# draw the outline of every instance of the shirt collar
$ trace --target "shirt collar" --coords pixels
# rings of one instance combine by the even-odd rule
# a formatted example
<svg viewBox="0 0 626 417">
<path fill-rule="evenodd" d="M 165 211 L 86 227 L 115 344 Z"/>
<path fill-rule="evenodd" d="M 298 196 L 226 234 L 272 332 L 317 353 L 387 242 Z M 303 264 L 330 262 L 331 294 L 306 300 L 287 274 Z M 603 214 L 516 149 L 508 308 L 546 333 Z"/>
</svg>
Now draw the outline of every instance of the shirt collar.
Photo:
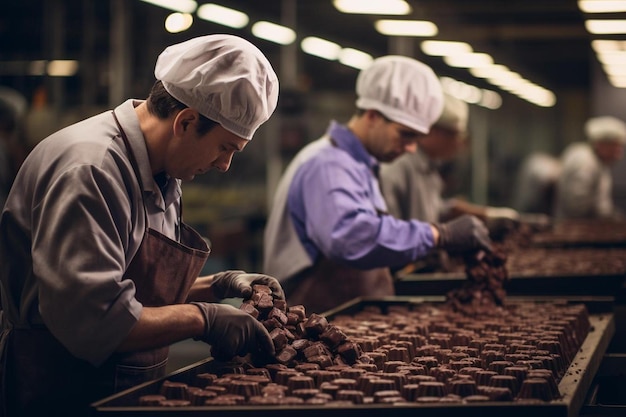
<svg viewBox="0 0 626 417">
<path fill-rule="evenodd" d="M 352 156 L 356 161 L 361 162 L 370 168 L 373 172 L 377 172 L 379 165 L 379 163 L 376 158 L 369 154 L 361 141 L 347 126 L 340 124 L 336 121 L 332 121 L 328 129 L 327 133 L 334 141 L 337 147 L 343 150 Z"/>
</svg>

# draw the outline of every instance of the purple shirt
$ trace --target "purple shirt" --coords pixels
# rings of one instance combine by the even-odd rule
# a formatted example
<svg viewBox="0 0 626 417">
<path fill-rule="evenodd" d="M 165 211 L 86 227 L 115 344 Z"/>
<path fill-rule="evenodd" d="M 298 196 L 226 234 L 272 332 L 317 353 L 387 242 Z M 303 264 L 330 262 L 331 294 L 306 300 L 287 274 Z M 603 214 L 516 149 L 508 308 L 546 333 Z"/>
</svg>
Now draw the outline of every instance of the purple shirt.
<svg viewBox="0 0 626 417">
<path fill-rule="evenodd" d="M 326 258 L 343 262 L 352 267 L 362 269 L 403 266 L 426 254 L 434 248 L 431 224 L 414 220 L 403 221 L 386 214 L 386 205 L 380 191 L 379 184 L 374 172 L 378 170 L 378 162 L 370 155 L 356 136 L 345 126 L 332 122 L 328 132 L 335 145 L 324 148 L 301 166 L 295 175 L 288 192 L 288 206 L 296 231 L 313 263 L 322 253 Z"/>
</svg>

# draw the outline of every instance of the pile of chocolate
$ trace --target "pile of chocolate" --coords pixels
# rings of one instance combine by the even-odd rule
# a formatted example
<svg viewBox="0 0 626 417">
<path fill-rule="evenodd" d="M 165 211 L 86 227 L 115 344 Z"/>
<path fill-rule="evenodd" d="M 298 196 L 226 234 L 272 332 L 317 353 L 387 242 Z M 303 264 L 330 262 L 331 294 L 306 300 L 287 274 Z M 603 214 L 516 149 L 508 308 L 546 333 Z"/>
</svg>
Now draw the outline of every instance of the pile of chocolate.
<svg viewBox="0 0 626 417">
<path fill-rule="evenodd" d="M 507 258 L 502 250 L 496 249 L 490 252 L 480 251 L 474 254 L 466 256 L 465 260 L 467 280 L 461 288 L 455 289 L 447 293 L 447 303 L 457 311 L 473 316 L 483 314 L 495 307 L 504 305 L 506 296 L 504 284 L 508 279 L 508 273 L 505 266 Z"/>
<path fill-rule="evenodd" d="M 301 363 L 314 363 L 324 368 L 332 365 L 355 364 L 361 353 L 357 344 L 349 341 L 345 333 L 334 325 L 330 324 L 324 316 L 314 313 L 307 317 L 304 305 L 296 305 L 287 307 L 285 300 L 274 298 L 271 290 L 267 285 L 253 285 L 252 296 L 248 299 L 244 300 L 240 308 L 260 321 L 269 332 L 276 350 L 276 355 L 275 359 L 278 363 L 292 366 Z M 256 358 L 256 362 L 263 361 L 263 358 Z"/>
</svg>

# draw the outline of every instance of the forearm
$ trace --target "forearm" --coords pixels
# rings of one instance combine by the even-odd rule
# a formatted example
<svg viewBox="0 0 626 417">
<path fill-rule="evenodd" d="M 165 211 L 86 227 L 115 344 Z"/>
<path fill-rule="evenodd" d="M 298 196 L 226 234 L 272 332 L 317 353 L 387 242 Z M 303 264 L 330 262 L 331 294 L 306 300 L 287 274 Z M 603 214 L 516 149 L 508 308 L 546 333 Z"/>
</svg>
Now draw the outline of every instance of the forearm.
<svg viewBox="0 0 626 417">
<path fill-rule="evenodd" d="M 215 302 L 220 301 L 215 295 L 212 289 L 212 285 L 213 281 L 215 275 L 210 275 L 208 276 L 198 277 L 192 286 L 190 290 L 187 298 L 187 302 L 197 301 L 204 302 Z"/>
<path fill-rule="evenodd" d="M 136 351 L 166 346 L 188 338 L 199 337 L 204 333 L 205 321 L 200 311 L 195 305 L 187 304 L 179 304 L 160 307 L 144 307 L 140 318 L 127 337 L 117 349 L 118 352 Z"/>
</svg>

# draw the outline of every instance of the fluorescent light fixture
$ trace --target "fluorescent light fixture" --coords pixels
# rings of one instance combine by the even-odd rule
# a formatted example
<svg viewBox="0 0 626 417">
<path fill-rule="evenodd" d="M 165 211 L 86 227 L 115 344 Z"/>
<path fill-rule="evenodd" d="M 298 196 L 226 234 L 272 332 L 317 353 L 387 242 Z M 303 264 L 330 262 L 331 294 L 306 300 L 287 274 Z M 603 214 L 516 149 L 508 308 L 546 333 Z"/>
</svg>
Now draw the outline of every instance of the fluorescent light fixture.
<svg viewBox="0 0 626 417">
<path fill-rule="evenodd" d="M 593 34 L 622 34 L 626 33 L 626 20 L 621 19 L 611 20 L 590 19 L 585 21 L 585 26 L 588 31 Z"/>
<path fill-rule="evenodd" d="M 604 65 L 603 68 L 606 74 L 610 76 L 626 76 L 626 66 L 620 65 Z"/>
<path fill-rule="evenodd" d="M 465 53 L 469 53 L 474 52 L 472 48 L 469 44 L 464 42 L 451 41 L 429 40 L 421 42 L 421 50 L 426 54 L 432 56 L 445 56 L 458 54 Z"/>
<path fill-rule="evenodd" d="M 337 10 L 344 13 L 363 14 L 399 15 L 405 15 L 410 14 L 412 10 L 409 4 L 404 0 L 334 0 L 333 3 Z"/>
<path fill-rule="evenodd" d="M 494 64 L 493 58 L 489 55 L 485 53 L 468 53 L 462 54 L 448 56 L 444 56 L 444 62 L 448 65 L 453 67 L 466 68 L 474 68 L 490 66 Z"/>
<path fill-rule="evenodd" d="M 626 65 L 626 51 L 611 51 L 609 52 L 605 52 L 597 54 L 597 57 L 600 62 L 605 65 Z"/>
<path fill-rule="evenodd" d="M 254 24 L 251 29 L 254 36 L 276 43 L 283 45 L 288 45 L 295 41 L 296 37 L 296 32 L 287 27 L 266 21 L 259 21 Z"/>
<path fill-rule="evenodd" d="M 190 28 L 193 22 L 193 18 L 191 14 L 187 13 L 180 13 L 176 12 L 171 14 L 166 18 L 165 23 L 165 29 L 170 33 L 179 33 L 184 31 Z"/>
<path fill-rule="evenodd" d="M 343 64 L 360 70 L 365 68 L 370 65 L 374 58 L 369 54 L 359 50 L 351 48 L 343 48 L 339 55 L 339 62 Z"/>
<path fill-rule="evenodd" d="M 503 65 L 499 64 L 493 64 L 495 65 L 485 66 L 481 67 L 469 68 L 469 72 L 474 76 L 478 78 L 496 78 L 505 74 L 511 72 L 509 68 Z"/>
<path fill-rule="evenodd" d="M 615 51 L 626 50 L 626 41 L 610 40 L 596 39 L 591 41 L 591 45 L 593 50 L 597 53 L 599 53 L 611 51 Z"/>
<path fill-rule="evenodd" d="M 78 61 L 74 60 L 53 60 L 48 62 L 47 67 L 47 72 L 49 76 L 67 77 L 75 75 L 77 73 L 79 66 Z"/>
<path fill-rule="evenodd" d="M 626 12 L 626 1 L 614 0 L 579 0 L 578 3 L 580 10 L 586 13 L 607 13 Z"/>
<path fill-rule="evenodd" d="M 618 88 L 626 88 L 626 76 L 609 76 L 608 78 L 610 83 L 615 87 Z"/>
<path fill-rule="evenodd" d="M 197 8 L 197 2 L 194 0 L 140 0 L 147 3 L 148 3 L 177 12 L 184 13 L 193 13 Z"/>
<path fill-rule="evenodd" d="M 426 37 L 438 35 L 438 28 L 434 23 L 429 21 L 409 20 L 390 20 L 383 19 L 375 21 L 375 29 L 383 35 L 394 36 Z"/>
<path fill-rule="evenodd" d="M 244 27 L 249 23 L 249 19 L 248 15 L 240 11 L 215 4 L 211 3 L 203 4 L 198 7 L 197 14 L 199 18 L 226 26 L 239 29 Z"/>
<path fill-rule="evenodd" d="M 329 60 L 337 60 L 341 51 L 341 46 L 335 43 L 321 38 L 315 37 L 305 37 L 301 42 L 301 47 L 304 52 L 309 54 Z"/>
<path fill-rule="evenodd" d="M 486 108 L 493 109 L 497 109 L 501 107 L 502 103 L 502 97 L 497 92 L 490 90 L 482 89 L 482 95 L 481 99 L 477 104 Z"/>
</svg>

